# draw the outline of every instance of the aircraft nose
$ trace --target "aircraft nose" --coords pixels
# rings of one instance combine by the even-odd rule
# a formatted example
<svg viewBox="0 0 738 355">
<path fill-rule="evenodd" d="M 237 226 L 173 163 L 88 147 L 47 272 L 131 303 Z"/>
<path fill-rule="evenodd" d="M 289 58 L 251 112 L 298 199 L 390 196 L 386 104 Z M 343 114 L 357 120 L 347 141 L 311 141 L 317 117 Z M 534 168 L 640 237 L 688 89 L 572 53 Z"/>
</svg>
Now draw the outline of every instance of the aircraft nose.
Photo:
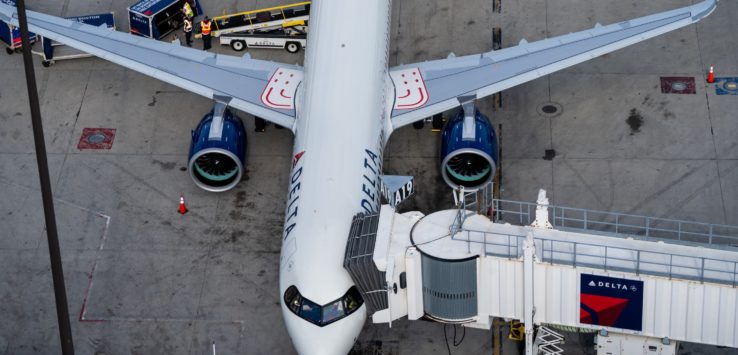
<svg viewBox="0 0 738 355">
<path fill-rule="evenodd" d="M 344 318 L 322 327 L 313 324 L 297 316 L 283 306 L 283 314 L 289 335 L 297 352 L 302 355 L 346 355 L 352 348 L 364 324 L 366 317 L 366 307 L 362 305 L 360 309 Z"/>
</svg>

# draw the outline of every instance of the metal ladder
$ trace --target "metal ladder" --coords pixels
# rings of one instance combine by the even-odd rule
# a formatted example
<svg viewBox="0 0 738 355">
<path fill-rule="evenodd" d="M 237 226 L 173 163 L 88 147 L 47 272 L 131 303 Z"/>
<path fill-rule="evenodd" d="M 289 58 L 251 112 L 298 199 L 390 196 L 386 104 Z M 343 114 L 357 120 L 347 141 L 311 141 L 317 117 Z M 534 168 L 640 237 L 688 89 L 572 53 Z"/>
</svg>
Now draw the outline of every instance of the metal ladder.
<svg viewBox="0 0 738 355">
<path fill-rule="evenodd" d="M 476 190 L 468 191 L 462 186 L 453 191 L 454 199 L 457 209 L 457 213 L 453 223 L 451 224 L 449 232 L 452 237 L 463 229 L 463 224 L 468 217 L 476 213 L 489 217 L 491 215 L 494 202 L 493 194 L 494 190 L 494 186 L 493 182 L 489 182 L 483 187 Z"/>
<path fill-rule="evenodd" d="M 537 355 L 564 355 L 564 350 L 559 345 L 564 344 L 564 336 L 555 332 L 551 329 L 544 326 L 539 326 L 533 349 Z"/>
</svg>

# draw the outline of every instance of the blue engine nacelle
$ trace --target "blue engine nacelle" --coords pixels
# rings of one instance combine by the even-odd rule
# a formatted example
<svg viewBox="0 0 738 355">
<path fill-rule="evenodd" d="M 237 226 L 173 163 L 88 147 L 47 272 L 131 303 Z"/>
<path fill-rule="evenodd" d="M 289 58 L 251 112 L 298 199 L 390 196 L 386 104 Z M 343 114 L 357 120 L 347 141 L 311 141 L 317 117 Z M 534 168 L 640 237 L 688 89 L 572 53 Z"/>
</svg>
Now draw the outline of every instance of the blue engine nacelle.
<svg viewBox="0 0 738 355">
<path fill-rule="evenodd" d="M 493 179 L 496 171 L 496 166 L 498 159 L 497 141 L 495 132 L 487 117 L 474 108 L 475 115 L 466 117 L 464 110 L 460 110 L 456 116 L 446 124 L 442 133 L 441 164 L 441 173 L 446 183 L 454 189 L 462 186 L 467 190 L 475 190 L 482 187 Z"/>
<path fill-rule="evenodd" d="M 208 191 L 217 192 L 226 191 L 236 186 L 241 180 L 245 164 L 246 148 L 246 134 L 242 121 L 223 105 L 217 103 L 213 110 L 204 116 L 202 120 L 192 132 L 192 140 L 189 152 L 188 163 L 188 169 L 192 178 L 196 185 Z"/>
</svg>

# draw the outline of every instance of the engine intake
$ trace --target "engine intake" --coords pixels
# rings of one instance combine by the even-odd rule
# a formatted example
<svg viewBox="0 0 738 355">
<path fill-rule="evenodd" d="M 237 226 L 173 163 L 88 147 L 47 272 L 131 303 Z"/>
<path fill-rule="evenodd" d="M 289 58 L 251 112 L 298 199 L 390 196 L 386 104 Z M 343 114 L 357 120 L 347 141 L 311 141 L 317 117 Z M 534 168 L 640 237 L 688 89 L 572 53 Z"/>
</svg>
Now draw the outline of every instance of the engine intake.
<svg viewBox="0 0 738 355">
<path fill-rule="evenodd" d="M 191 177 L 197 186 L 208 191 L 221 192 L 229 190 L 237 185 L 241 180 L 245 164 L 246 146 L 246 134 L 242 121 L 222 104 L 216 104 L 213 110 L 204 116 L 202 120 L 192 132 L 192 140 L 189 152 L 188 167 Z"/>
<path fill-rule="evenodd" d="M 464 108 L 469 111 L 473 111 L 475 115 L 466 115 L 464 110 L 460 110 L 456 116 L 445 125 L 442 136 L 441 161 L 441 172 L 444 180 L 450 187 L 455 188 L 462 186 L 467 190 L 475 190 L 482 187 L 493 179 L 496 171 L 496 164 L 498 159 L 497 148 L 497 141 L 495 132 L 487 117 L 480 113 L 477 109 L 472 106 Z"/>
</svg>

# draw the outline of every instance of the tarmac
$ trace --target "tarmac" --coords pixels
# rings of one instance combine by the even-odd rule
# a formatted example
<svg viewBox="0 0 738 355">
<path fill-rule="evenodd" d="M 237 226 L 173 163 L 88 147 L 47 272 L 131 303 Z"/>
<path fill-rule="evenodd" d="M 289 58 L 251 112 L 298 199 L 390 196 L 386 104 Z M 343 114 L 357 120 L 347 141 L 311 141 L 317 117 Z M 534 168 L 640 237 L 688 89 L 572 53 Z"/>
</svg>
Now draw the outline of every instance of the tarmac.
<svg viewBox="0 0 738 355">
<path fill-rule="evenodd" d="M 248 169 L 240 185 L 227 193 L 211 194 L 195 187 L 185 169 L 191 130 L 212 106 L 211 101 L 96 58 L 59 62 L 45 69 L 37 56 L 35 61 L 76 354 L 211 354 L 213 341 L 219 354 L 294 354 L 279 308 L 278 264 L 292 142 L 291 132 L 268 127 L 265 133 L 254 133 L 252 116 L 241 113 L 248 131 Z M 738 95 L 718 95 L 715 85 L 705 85 L 707 67 L 714 64 L 717 78 L 737 76 L 738 1 L 722 1 L 713 15 L 698 23 L 503 92 L 499 109 L 490 97 L 476 103 L 500 130 L 502 153 L 502 198 L 534 202 L 539 188 L 547 189 L 552 204 L 738 226 Z M 20 54 L 0 55 L 0 281 L 0 355 L 60 353 L 55 308 L 23 66 Z M 692 0 L 592 0 L 503 0 L 497 13 L 494 0 L 405 0 L 393 2 L 391 65 L 489 51 L 493 45 L 493 27 L 502 28 L 502 47 L 576 31 L 691 4 Z M 386 173 L 415 175 L 417 194 L 402 208 L 427 212 L 452 207 L 452 195 L 437 172 L 440 135 L 426 128 L 403 127 L 392 136 L 386 155 Z M 459 347 L 445 341 L 443 324 L 401 320 L 389 326 L 367 324 L 355 347 L 353 354 L 493 354 L 492 332 L 468 329 Z M 64 17 L 114 11 L 119 31 L 129 31 L 126 8 L 135 1 L 28 0 L 30 9 Z M 278 1 L 206 0 L 203 5 L 210 16 L 283 4 Z M 77 147 L 84 128 L 115 128 L 115 137 L 110 150 L 81 150 Z M 696 94 L 667 94 L 661 92 L 660 77 L 694 77 Z M 301 64 L 304 56 L 279 50 L 253 49 L 252 57 Z M 682 343 L 680 354 L 738 354 L 737 350 Z M 567 333 L 566 354 L 591 354 L 579 335 Z M 179 195 L 184 195 L 190 212 L 183 216 L 177 213 Z M 561 108 L 554 116 L 538 112 L 548 102 Z M 517 354 L 516 343 L 504 341 L 502 354 Z M 357 16 L 356 28 L 343 29 L 361 37 L 361 16 Z M 238 54 L 214 41 L 214 52 Z M 453 344 L 453 326 L 445 329 Z"/>
</svg>

